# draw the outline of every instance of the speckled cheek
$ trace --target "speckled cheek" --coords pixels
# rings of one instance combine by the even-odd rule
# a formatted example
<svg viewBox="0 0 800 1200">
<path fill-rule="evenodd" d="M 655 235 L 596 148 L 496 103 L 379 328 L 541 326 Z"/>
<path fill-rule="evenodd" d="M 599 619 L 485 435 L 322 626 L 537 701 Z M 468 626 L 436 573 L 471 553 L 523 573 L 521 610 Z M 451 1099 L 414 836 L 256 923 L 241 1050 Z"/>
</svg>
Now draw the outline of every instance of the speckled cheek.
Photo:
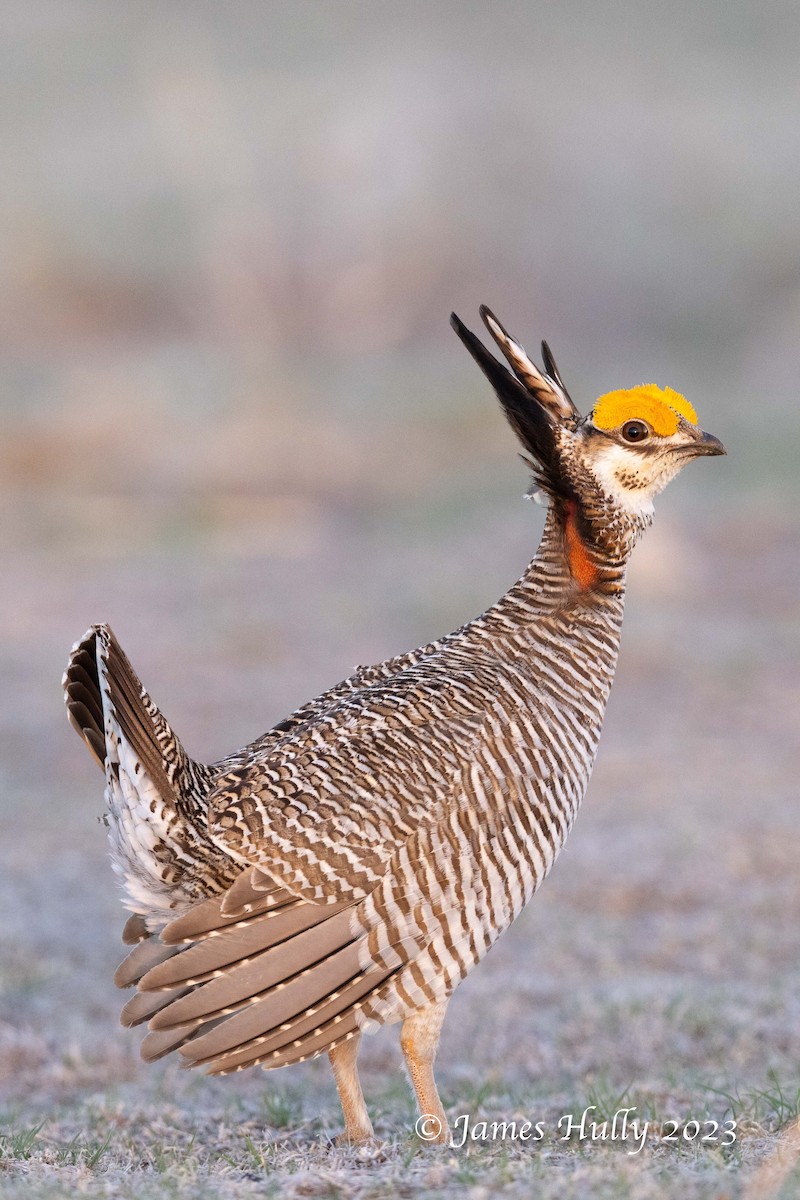
<svg viewBox="0 0 800 1200">
<path fill-rule="evenodd" d="M 615 472 L 615 477 L 618 483 L 624 488 L 628 490 L 640 490 L 649 487 L 652 481 L 644 478 L 638 473 L 632 470 L 620 469 Z"/>
</svg>

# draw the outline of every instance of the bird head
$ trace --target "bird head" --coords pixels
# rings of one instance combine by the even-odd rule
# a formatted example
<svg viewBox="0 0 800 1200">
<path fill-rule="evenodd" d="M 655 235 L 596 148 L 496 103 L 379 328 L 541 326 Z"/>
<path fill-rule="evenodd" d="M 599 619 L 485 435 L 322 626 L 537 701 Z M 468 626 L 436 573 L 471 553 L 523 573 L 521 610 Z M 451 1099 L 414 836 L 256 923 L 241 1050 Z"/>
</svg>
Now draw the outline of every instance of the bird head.
<svg viewBox="0 0 800 1200">
<path fill-rule="evenodd" d="M 598 399 L 588 417 L 576 427 L 573 447 L 577 460 L 590 472 L 612 504 L 624 511 L 643 513 L 651 509 L 653 497 L 694 457 L 724 454 L 725 450 L 719 439 L 699 428 L 697 415 L 692 405 L 680 394 L 668 387 L 663 389 L 653 383 L 605 394 Z"/>
<path fill-rule="evenodd" d="M 680 393 L 651 384 L 601 395 L 586 418 L 579 413 L 568 394 L 547 344 L 542 342 L 543 369 L 536 367 L 520 344 L 510 336 L 489 310 L 482 306 L 481 315 L 489 331 L 510 366 L 511 372 L 497 360 L 454 314 L 451 319 L 454 328 L 493 385 L 506 415 L 526 451 L 525 458 L 534 473 L 535 485 L 561 507 L 578 508 L 585 532 L 598 544 L 612 540 L 618 547 L 633 540 L 652 520 L 652 500 L 693 457 L 725 454 L 721 441 L 699 428 L 695 410 Z"/>
</svg>

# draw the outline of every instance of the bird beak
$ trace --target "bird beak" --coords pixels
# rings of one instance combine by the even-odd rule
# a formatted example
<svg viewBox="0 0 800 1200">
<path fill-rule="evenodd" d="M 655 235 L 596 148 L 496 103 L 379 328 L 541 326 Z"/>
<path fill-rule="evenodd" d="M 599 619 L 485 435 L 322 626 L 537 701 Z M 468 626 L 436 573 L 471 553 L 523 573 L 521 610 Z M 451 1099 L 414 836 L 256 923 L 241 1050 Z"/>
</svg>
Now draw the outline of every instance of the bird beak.
<svg viewBox="0 0 800 1200">
<path fill-rule="evenodd" d="M 672 448 L 676 453 L 687 458 L 706 456 L 725 455 L 726 451 L 720 440 L 713 435 L 698 429 L 691 428 L 691 440 L 674 444 Z"/>
<path fill-rule="evenodd" d="M 693 454 L 711 456 L 727 454 L 725 448 L 721 441 L 713 435 L 706 432 L 701 432 L 701 436 L 697 442 L 693 444 L 692 448 Z"/>
</svg>

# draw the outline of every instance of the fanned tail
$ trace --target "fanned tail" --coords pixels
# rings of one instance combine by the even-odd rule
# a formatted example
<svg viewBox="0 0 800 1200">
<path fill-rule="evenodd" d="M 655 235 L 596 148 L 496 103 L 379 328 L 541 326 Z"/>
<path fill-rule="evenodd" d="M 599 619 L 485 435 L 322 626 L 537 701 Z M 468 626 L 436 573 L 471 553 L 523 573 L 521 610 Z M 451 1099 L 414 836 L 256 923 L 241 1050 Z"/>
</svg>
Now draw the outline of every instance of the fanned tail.
<svg viewBox="0 0 800 1200">
<path fill-rule="evenodd" d="M 91 627 L 74 648 L 63 680 L 68 717 L 106 774 L 107 822 L 113 868 L 125 891 L 124 903 L 143 918 L 145 931 L 154 932 L 204 894 L 223 890 L 238 872 L 233 862 L 210 841 L 201 804 L 213 770 L 190 759 L 162 713 L 148 695 L 108 625 Z"/>
<path fill-rule="evenodd" d="M 118 760 L 118 741 L 124 741 L 162 798 L 174 802 L 190 761 L 175 733 L 145 690 L 110 628 L 106 624 L 91 627 L 73 648 L 63 682 L 69 719 L 101 767 Z"/>
</svg>

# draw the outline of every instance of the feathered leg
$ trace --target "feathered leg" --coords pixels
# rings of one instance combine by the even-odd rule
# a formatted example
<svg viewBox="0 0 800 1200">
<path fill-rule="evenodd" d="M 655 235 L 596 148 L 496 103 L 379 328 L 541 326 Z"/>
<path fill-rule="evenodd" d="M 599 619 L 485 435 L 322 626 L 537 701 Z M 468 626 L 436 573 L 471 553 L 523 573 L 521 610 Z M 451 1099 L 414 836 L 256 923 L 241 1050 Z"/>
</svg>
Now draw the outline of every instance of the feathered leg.
<svg viewBox="0 0 800 1200">
<path fill-rule="evenodd" d="M 403 1022 L 401 1033 L 401 1047 L 412 1084 L 416 1093 L 420 1115 L 431 1118 L 422 1133 L 424 1141 L 437 1144 L 447 1144 L 450 1140 L 449 1124 L 438 1094 L 433 1071 L 433 1064 L 447 1007 L 447 1000 L 423 1008 L 414 1013 Z"/>
<path fill-rule="evenodd" d="M 334 1047 L 328 1052 L 343 1111 L 345 1123 L 345 1131 L 342 1140 L 351 1144 L 364 1143 L 375 1136 L 365 1103 L 357 1069 L 357 1059 L 361 1036 L 358 1032 L 351 1038 Z"/>
</svg>

